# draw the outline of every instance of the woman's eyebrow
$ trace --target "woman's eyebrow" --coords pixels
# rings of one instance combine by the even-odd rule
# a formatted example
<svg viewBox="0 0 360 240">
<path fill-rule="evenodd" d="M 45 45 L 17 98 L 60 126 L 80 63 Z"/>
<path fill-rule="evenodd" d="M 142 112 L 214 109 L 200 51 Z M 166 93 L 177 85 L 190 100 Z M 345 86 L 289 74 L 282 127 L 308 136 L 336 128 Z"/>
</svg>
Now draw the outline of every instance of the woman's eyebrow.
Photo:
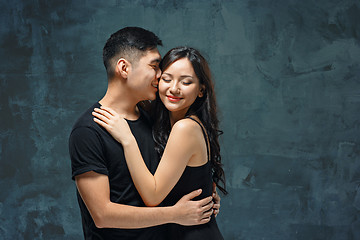
<svg viewBox="0 0 360 240">
<path fill-rule="evenodd" d="M 193 76 L 191 75 L 181 75 L 180 77 L 181 79 L 186 78 L 193 78 Z M 171 77 L 174 76 L 172 74 L 165 72 L 162 73 L 168 75 Z"/>
<path fill-rule="evenodd" d="M 189 75 L 181 75 L 180 78 L 193 78 L 193 76 Z"/>
<path fill-rule="evenodd" d="M 172 74 L 165 72 L 164 72 L 161 74 L 165 74 L 170 76 L 171 78 L 172 76 Z"/>
</svg>

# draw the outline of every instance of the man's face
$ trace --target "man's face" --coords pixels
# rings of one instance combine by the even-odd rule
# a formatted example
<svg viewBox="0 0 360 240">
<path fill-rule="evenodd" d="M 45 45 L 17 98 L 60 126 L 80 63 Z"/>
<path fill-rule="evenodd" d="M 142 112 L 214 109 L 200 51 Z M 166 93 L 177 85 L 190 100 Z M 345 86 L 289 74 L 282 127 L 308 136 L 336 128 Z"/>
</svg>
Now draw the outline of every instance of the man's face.
<svg viewBox="0 0 360 240">
<path fill-rule="evenodd" d="M 161 74 L 159 67 L 159 62 L 160 64 L 161 57 L 157 48 L 151 50 L 147 50 L 145 54 L 138 61 L 131 65 L 131 71 L 130 71 L 127 79 L 129 88 L 133 92 L 135 97 L 140 101 L 145 100 L 154 100 L 156 97 L 157 88 L 158 84 L 158 80 Z"/>
</svg>

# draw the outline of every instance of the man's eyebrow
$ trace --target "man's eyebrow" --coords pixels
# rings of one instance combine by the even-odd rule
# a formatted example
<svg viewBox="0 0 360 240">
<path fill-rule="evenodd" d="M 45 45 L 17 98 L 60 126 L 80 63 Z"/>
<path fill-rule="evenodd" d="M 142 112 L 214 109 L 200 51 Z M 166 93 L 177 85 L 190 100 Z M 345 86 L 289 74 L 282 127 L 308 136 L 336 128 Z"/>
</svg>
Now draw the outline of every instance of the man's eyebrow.
<svg viewBox="0 0 360 240">
<path fill-rule="evenodd" d="M 153 63 L 160 63 L 161 59 L 162 58 L 157 58 L 155 59 L 154 59 L 150 62 Z"/>
</svg>

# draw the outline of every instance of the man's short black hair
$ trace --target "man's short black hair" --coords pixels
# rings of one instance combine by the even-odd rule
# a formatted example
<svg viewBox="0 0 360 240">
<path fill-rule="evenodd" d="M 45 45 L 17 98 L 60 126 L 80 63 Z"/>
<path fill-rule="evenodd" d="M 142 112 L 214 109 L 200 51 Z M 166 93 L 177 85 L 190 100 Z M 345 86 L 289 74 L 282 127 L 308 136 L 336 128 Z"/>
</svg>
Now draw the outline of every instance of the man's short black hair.
<svg viewBox="0 0 360 240">
<path fill-rule="evenodd" d="M 149 31 L 139 27 L 126 27 L 114 33 L 110 37 L 107 41 L 103 49 L 103 61 L 107 72 L 108 78 L 112 77 L 114 73 L 115 65 L 119 58 L 124 58 L 134 64 L 138 61 L 141 56 L 148 50 L 155 49 L 158 45 L 162 46 L 162 41 L 153 33 Z"/>
</svg>

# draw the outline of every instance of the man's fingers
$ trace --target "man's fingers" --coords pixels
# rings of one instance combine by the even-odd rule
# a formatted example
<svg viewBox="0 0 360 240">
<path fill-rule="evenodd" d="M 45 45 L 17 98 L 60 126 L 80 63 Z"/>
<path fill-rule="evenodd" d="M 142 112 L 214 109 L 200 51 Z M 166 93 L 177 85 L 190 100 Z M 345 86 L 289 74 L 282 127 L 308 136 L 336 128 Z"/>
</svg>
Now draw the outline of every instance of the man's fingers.
<svg viewBox="0 0 360 240">
<path fill-rule="evenodd" d="M 203 206 L 207 205 L 211 202 L 212 204 L 212 197 L 210 196 L 208 197 L 207 197 L 198 201 L 201 206 Z"/>
<path fill-rule="evenodd" d="M 202 191 L 203 190 L 200 189 L 196 190 L 188 194 L 183 196 L 182 198 L 186 200 L 190 200 L 200 195 Z"/>
<path fill-rule="evenodd" d="M 204 224 L 209 222 L 211 218 L 212 217 L 206 217 L 208 218 L 204 218 L 200 220 L 200 224 Z"/>
<path fill-rule="evenodd" d="M 202 210 L 204 212 L 209 212 L 207 211 L 212 210 L 214 204 L 211 200 L 210 198 L 210 202 L 209 202 L 205 205 L 203 205 Z"/>
</svg>

